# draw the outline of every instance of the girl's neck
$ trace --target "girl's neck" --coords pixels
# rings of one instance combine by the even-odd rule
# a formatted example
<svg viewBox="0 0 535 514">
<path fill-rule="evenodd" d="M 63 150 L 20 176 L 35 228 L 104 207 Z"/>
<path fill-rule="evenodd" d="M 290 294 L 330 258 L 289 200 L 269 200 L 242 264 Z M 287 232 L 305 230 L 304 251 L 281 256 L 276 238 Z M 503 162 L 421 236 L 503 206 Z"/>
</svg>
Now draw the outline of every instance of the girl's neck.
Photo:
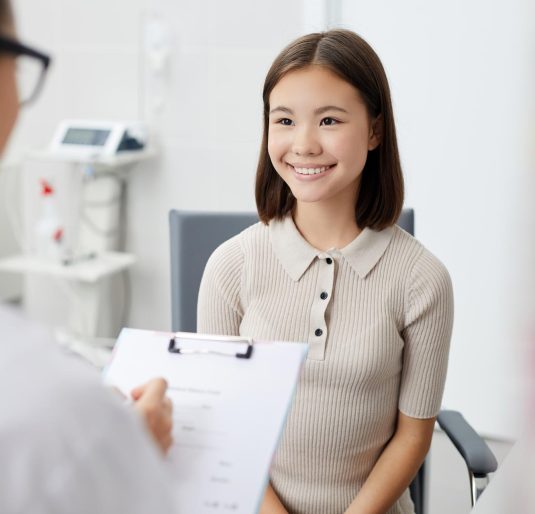
<svg viewBox="0 0 535 514">
<path fill-rule="evenodd" d="M 296 227 L 307 242 L 317 249 L 324 251 L 334 248 L 342 249 L 357 237 L 361 231 L 356 223 L 354 202 L 315 202 L 307 203 L 297 201 L 293 216 Z"/>
</svg>

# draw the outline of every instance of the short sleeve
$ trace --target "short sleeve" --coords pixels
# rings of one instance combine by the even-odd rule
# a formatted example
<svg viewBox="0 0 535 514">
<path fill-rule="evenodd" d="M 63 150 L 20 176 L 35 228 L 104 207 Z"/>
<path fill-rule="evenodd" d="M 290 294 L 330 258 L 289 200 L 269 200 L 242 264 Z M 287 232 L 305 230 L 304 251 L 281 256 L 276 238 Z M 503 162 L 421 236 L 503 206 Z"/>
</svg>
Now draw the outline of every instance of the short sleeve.
<svg viewBox="0 0 535 514">
<path fill-rule="evenodd" d="M 446 376 L 453 321 L 453 293 L 450 277 L 444 265 L 424 248 L 410 274 L 407 293 L 407 304 L 404 329 L 402 335 L 404 340 L 403 363 L 399 401 L 399 410 L 408 416 L 422 419 L 431 418 L 437 415 L 440 409 Z"/>
<path fill-rule="evenodd" d="M 243 309 L 241 299 L 241 287 L 244 258 L 238 235 L 227 241 L 216 249 L 209 259 L 206 265 L 200 287 L 197 310 L 197 333 L 220 335 L 239 335 L 240 324 L 243 316 Z"/>
</svg>

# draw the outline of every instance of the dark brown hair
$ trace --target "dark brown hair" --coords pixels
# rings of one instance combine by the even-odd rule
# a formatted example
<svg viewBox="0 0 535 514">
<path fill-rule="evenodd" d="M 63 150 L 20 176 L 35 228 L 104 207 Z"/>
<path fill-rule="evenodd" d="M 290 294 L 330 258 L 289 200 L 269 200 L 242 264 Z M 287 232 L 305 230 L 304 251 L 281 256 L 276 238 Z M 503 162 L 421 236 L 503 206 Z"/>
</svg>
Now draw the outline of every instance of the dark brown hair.
<svg viewBox="0 0 535 514">
<path fill-rule="evenodd" d="M 325 67 L 355 87 L 359 92 L 372 118 L 382 117 L 378 127 L 382 127 L 379 146 L 368 153 L 367 160 L 362 173 L 359 192 L 355 208 L 356 223 L 359 227 L 380 230 L 396 223 L 403 205 L 404 187 L 399 155 L 390 93 L 385 71 L 376 53 L 361 37 L 349 30 L 338 29 L 306 35 L 289 44 L 276 58 L 266 76 L 263 92 L 264 114 L 263 136 L 256 176 L 255 194 L 259 218 L 266 224 L 272 219 L 280 219 L 293 210 L 296 202 L 289 188 L 275 170 L 268 154 L 269 98 L 274 87 L 288 73 L 314 64 Z"/>
</svg>

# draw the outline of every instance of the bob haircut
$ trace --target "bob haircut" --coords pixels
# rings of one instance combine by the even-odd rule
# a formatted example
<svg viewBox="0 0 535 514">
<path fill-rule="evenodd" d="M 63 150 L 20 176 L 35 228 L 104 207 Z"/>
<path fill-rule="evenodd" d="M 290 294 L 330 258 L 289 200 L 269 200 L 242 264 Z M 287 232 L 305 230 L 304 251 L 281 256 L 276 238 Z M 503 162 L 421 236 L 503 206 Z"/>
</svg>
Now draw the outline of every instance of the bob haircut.
<svg viewBox="0 0 535 514">
<path fill-rule="evenodd" d="M 276 58 L 266 76 L 263 91 L 263 135 L 257 169 L 255 191 L 257 208 L 260 220 L 266 224 L 273 219 L 281 219 L 294 210 L 295 200 L 289 188 L 275 170 L 268 153 L 270 94 L 279 81 L 288 73 L 313 65 L 323 66 L 356 88 L 364 101 L 371 118 L 381 118 L 377 126 L 380 130 L 380 145 L 369 153 L 362 173 L 355 211 L 356 223 L 360 229 L 367 227 L 376 230 L 381 230 L 395 224 L 401 212 L 404 198 L 404 184 L 399 155 L 390 93 L 385 71 L 377 55 L 367 42 L 352 31 L 340 29 L 325 32 L 306 35 L 289 44 Z"/>
</svg>

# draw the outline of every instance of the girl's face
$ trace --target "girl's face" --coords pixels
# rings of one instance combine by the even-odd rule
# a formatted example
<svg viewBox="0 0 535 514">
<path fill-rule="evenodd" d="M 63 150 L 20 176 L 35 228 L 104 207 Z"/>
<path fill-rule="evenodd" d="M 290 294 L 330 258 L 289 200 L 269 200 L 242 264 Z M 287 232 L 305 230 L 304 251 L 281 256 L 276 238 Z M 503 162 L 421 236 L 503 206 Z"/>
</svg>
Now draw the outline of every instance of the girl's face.
<svg viewBox="0 0 535 514">
<path fill-rule="evenodd" d="M 361 174 L 365 164 L 368 152 L 378 146 L 379 139 L 374 130 L 375 122 L 370 117 L 358 90 L 326 68 L 314 64 L 306 68 L 290 72 L 282 78 L 272 90 L 269 100 L 270 109 L 268 139 L 268 152 L 275 170 L 287 184 L 298 202 L 350 201 L 354 204 L 358 191 Z"/>
</svg>

